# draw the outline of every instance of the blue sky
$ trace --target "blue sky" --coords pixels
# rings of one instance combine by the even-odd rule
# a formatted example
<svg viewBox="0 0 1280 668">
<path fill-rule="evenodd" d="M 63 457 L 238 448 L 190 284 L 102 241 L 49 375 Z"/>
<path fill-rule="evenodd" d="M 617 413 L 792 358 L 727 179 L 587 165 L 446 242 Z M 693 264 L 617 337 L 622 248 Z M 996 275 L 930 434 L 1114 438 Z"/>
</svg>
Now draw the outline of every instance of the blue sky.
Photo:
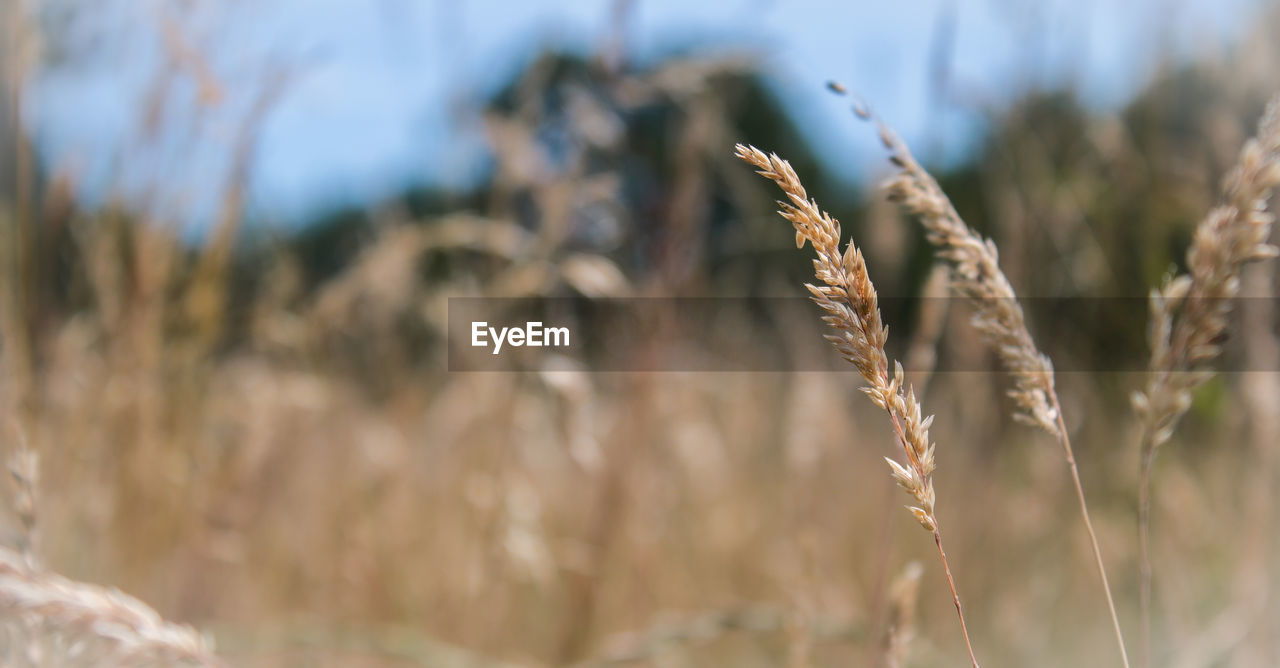
<svg viewBox="0 0 1280 668">
<path fill-rule="evenodd" d="M 473 111 L 542 48 L 593 50 L 607 32 L 612 2 L 469 0 L 199 0 L 178 4 L 162 0 L 101 0 L 66 24 L 30 85 L 23 112 L 47 165 L 71 171 L 90 202 L 114 192 L 180 225 L 199 226 L 211 218 L 223 191 L 239 126 L 274 67 L 287 71 L 282 96 L 263 119 L 254 156 L 247 202 L 255 217 L 287 225 L 337 204 L 373 203 L 413 183 L 464 184 L 480 176 L 485 154 Z M 998 107 L 1029 86 L 1077 85 L 1089 104 L 1105 109 L 1124 103 L 1147 79 L 1166 45 L 1181 53 L 1222 57 L 1262 4 L 1257 0 L 1044 0 L 915 0 L 900 3 L 799 0 L 730 0 L 700 3 L 672 0 L 636 0 L 626 36 L 632 57 L 647 62 L 674 48 L 753 53 L 806 132 L 818 142 L 828 167 L 853 180 L 882 159 L 866 126 L 849 121 L 848 105 L 825 92 L 823 83 L 836 78 L 859 92 L 911 142 L 937 145 L 943 158 L 961 157 L 976 137 L 976 104 Z M 201 86 L 186 68 L 168 80 L 162 124 L 148 130 L 140 121 L 163 70 L 166 32 L 205 57 L 221 94 L 200 99 Z M 932 100 L 928 73 L 939 15 L 954 15 L 950 78 L 962 100 Z"/>
</svg>

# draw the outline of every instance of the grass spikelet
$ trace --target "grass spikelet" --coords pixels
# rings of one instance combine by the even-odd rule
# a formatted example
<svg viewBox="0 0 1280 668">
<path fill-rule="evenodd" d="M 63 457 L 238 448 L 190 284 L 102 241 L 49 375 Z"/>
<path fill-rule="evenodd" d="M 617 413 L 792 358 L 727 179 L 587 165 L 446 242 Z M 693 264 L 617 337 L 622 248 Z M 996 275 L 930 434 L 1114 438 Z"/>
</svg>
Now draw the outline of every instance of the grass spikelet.
<svg viewBox="0 0 1280 668">
<path fill-rule="evenodd" d="M 889 199 L 898 203 L 925 228 L 927 238 L 937 249 L 937 256 L 948 264 L 951 290 L 964 298 L 976 309 L 971 323 L 987 341 L 1014 380 L 1014 388 L 1008 392 L 1014 403 L 1014 418 L 1045 431 L 1054 437 L 1062 448 L 1074 485 L 1084 525 L 1088 533 L 1123 664 L 1129 665 L 1124 639 L 1099 544 L 1093 527 L 1074 455 L 1056 391 L 1052 363 L 1037 347 L 1027 328 L 1024 315 L 1011 284 L 999 266 L 997 248 L 993 241 L 982 237 L 965 223 L 937 182 L 916 160 L 904 142 L 885 124 L 877 120 L 878 135 L 890 153 L 890 161 L 899 171 L 885 186 Z"/>
<path fill-rule="evenodd" d="M 36 499 L 39 477 L 39 458 L 36 452 L 30 448 L 23 433 L 15 426 L 13 430 L 17 446 L 9 461 L 9 472 L 14 485 L 13 507 L 21 526 L 19 537 L 21 553 L 27 564 L 33 565 L 37 563 L 36 556 L 37 510 Z"/>
<path fill-rule="evenodd" d="M 915 626 L 918 592 L 923 569 L 919 562 L 913 561 L 907 563 L 902 572 L 898 574 L 890 585 L 888 623 L 882 640 L 886 664 L 892 668 L 901 668 L 907 665 L 910 646 L 915 634 Z"/>
<path fill-rule="evenodd" d="M 1011 285 L 999 267 L 997 247 L 991 240 L 982 238 L 965 224 L 934 178 L 917 162 L 904 143 L 886 126 L 880 125 L 881 138 L 891 152 L 891 162 L 900 172 L 885 185 L 889 199 L 898 203 L 925 226 L 928 240 L 938 248 L 937 255 L 948 263 L 953 291 L 967 298 L 977 310 L 972 323 L 986 338 L 1014 379 L 1016 387 L 1009 392 L 1016 406 L 1015 418 L 1040 428 L 1058 438 L 1062 437 L 1051 361 L 1039 351 L 1027 329 L 1023 312 Z"/>
<path fill-rule="evenodd" d="M 916 502 L 907 508 L 924 529 L 932 533 L 950 588 L 972 665 L 978 666 L 968 634 L 959 597 L 948 565 L 934 508 L 936 499 L 932 476 L 935 469 L 934 447 L 928 436 L 933 417 L 922 417 L 922 410 L 911 388 L 906 385 L 902 366 L 896 363 L 891 374 L 885 348 L 888 332 L 881 319 L 876 291 L 870 279 L 860 250 L 850 241 L 842 253 L 839 248 L 841 236 L 840 224 L 810 199 L 790 164 L 776 156 L 742 144 L 736 145 L 736 156 L 757 167 L 759 174 L 774 181 L 788 198 L 779 202 L 781 216 L 792 223 L 797 233 L 797 247 L 810 243 L 818 257 L 814 260 L 815 276 L 821 284 L 806 285 L 813 299 L 826 314 L 822 319 L 832 328 L 827 337 L 842 357 L 855 366 L 868 384 L 864 391 L 873 402 L 887 412 L 904 454 L 906 463 L 886 457 L 892 477 Z"/>
<path fill-rule="evenodd" d="M 1266 210 L 1267 200 L 1280 184 L 1280 95 L 1271 100 L 1260 122 L 1256 136 L 1245 142 L 1236 164 L 1223 180 L 1221 201 L 1197 226 L 1187 256 L 1188 274 L 1168 277 L 1150 296 L 1149 342 L 1151 350 L 1147 388 L 1133 395 L 1132 404 L 1141 423 L 1139 501 L 1140 612 L 1142 621 L 1143 665 L 1150 664 L 1151 569 L 1149 548 L 1150 480 L 1157 449 L 1170 440 L 1179 420 L 1190 408 L 1192 392 L 1212 376 L 1210 365 L 1220 352 L 1219 338 L 1224 333 L 1232 299 L 1240 293 L 1240 271 L 1246 263 L 1276 257 L 1278 248 L 1267 243 L 1275 217 Z"/>
<path fill-rule="evenodd" d="M 105 665 L 132 665 L 145 664 L 222 666 L 195 629 L 166 622 L 152 609 L 140 601 L 115 590 L 72 581 L 59 575 L 29 566 L 20 554 L 0 547 L 0 613 L 12 617 L 32 615 L 61 632 L 73 635 L 86 635 L 108 641 L 114 650 Z"/>
</svg>

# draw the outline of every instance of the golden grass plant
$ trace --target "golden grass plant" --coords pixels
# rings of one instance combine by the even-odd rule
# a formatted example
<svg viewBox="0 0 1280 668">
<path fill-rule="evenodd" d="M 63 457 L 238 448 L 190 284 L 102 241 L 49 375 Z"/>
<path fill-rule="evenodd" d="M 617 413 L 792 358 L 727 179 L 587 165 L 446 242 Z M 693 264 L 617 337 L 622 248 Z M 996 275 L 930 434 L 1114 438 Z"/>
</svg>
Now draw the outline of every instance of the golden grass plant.
<svg viewBox="0 0 1280 668">
<path fill-rule="evenodd" d="M 780 215 L 795 227 L 797 248 L 811 243 L 817 256 L 814 262 L 815 276 L 822 285 L 806 284 L 813 300 L 827 313 L 822 319 L 834 330 L 826 336 L 843 358 L 855 366 L 868 384 L 863 390 L 872 401 L 887 413 L 905 457 L 905 464 L 886 456 L 894 480 L 912 497 L 916 505 L 907 507 L 921 526 L 932 534 L 945 573 L 972 665 L 978 666 L 969 636 L 960 599 L 949 567 L 935 510 L 936 497 L 933 482 L 935 444 L 930 440 L 929 431 L 934 417 L 924 417 L 913 389 L 905 383 L 903 368 L 897 362 L 891 374 L 885 347 L 889 330 L 882 324 L 876 290 L 870 279 L 862 253 L 851 241 L 840 251 L 841 231 L 838 221 L 819 209 L 815 201 L 811 200 L 790 164 L 775 154 L 767 154 L 754 147 L 737 144 L 736 156 L 758 168 L 759 174 L 775 182 L 788 198 L 780 203 Z"/>
<path fill-rule="evenodd" d="M 1015 405 L 1014 419 L 1047 431 L 1060 444 L 1072 479 L 1082 519 L 1089 537 L 1123 665 L 1129 665 L 1125 643 L 1097 536 L 1090 515 L 1074 453 L 1055 386 L 1053 366 L 1048 357 L 1040 352 L 1029 332 L 1014 289 L 999 266 L 997 247 L 992 240 L 983 238 L 963 221 L 935 179 L 917 162 L 904 142 L 882 122 L 877 122 L 881 141 L 891 154 L 890 161 L 900 172 L 885 185 L 888 196 L 923 225 L 929 242 L 937 248 L 937 256 L 949 265 L 951 291 L 967 300 L 976 311 L 970 322 L 984 337 L 1014 380 L 1014 388 L 1008 392 Z M 859 116 L 867 120 L 871 116 L 864 108 L 855 107 Z"/>
<path fill-rule="evenodd" d="M 1150 538 L 1151 474 L 1158 448 L 1169 441 L 1181 417 L 1190 409 L 1193 391 L 1214 375 L 1209 365 L 1218 357 L 1232 302 L 1240 293 L 1242 268 L 1250 262 L 1276 257 L 1278 249 L 1267 243 L 1275 216 L 1267 211 L 1267 201 L 1280 183 L 1280 95 L 1267 106 L 1255 136 L 1244 143 L 1237 162 L 1222 182 L 1221 202 L 1198 223 L 1187 256 L 1188 273 L 1170 276 L 1150 295 L 1150 376 L 1145 390 L 1133 394 L 1132 403 L 1141 424 L 1140 450 L 1139 509 L 1140 612 L 1144 666 L 1151 663 L 1151 570 Z"/>
</svg>

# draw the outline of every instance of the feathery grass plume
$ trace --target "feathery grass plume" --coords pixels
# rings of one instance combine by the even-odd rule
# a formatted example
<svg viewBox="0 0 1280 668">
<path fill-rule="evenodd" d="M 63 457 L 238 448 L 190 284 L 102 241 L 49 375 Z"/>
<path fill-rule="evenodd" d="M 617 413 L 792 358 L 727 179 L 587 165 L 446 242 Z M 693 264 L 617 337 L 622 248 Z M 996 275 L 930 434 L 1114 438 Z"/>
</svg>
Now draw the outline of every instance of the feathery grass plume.
<svg viewBox="0 0 1280 668">
<path fill-rule="evenodd" d="M 1221 202 L 1198 224 L 1187 256 L 1188 274 L 1167 277 L 1161 287 L 1150 294 L 1150 376 L 1145 391 L 1135 392 L 1131 401 L 1142 426 L 1139 502 L 1140 613 L 1142 621 L 1143 665 L 1150 663 L 1151 568 L 1149 548 L 1150 474 L 1158 447 L 1169 441 L 1178 422 L 1190 407 L 1192 391 L 1212 376 L 1209 364 L 1220 354 L 1219 338 L 1224 332 L 1231 299 L 1239 295 L 1241 266 L 1249 262 L 1277 257 L 1277 248 L 1267 243 L 1275 216 L 1265 210 L 1268 198 L 1280 184 L 1280 94 L 1268 104 L 1255 136 L 1244 144 L 1237 163 L 1223 180 Z"/>
<path fill-rule="evenodd" d="M 1024 315 L 1011 285 L 999 266 L 997 249 L 993 241 L 983 238 L 965 224 L 935 180 L 914 158 L 904 143 L 884 125 L 879 124 L 880 138 L 891 154 L 891 162 L 901 171 L 884 186 L 891 201 L 897 202 L 924 225 L 929 242 L 938 248 L 937 255 L 949 264 L 952 290 L 969 299 L 976 312 L 972 322 L 994 348 L 1002 363 L 1014 378 L 1015 386 L 1009 393 L 1016 406 L 1015 418 L 1043 429 L 1055 437 L 1061 437 L 1063 432 L 1054 384 L 1053 368 L 1050 360 L 1039 351 L 1026 327 Z"/>
<path fill-rule="evenodd" d="M 806 284 L 814 300 L 827 314 L 822 318 L 834 331 L 826 336 L 843 358 L 855 366 L 869 385 L 863 390 L 876 404 L 887 412 L 905 455 L 906 465 L 887 457 L 893 478 L 916 502 L 909 510 L 924 529 L 932 532 L 951 591 L 972 665 L 978 667 L 967 631 L 961 605 L 943 548 L 939 525 L 934 512 L 935 496 L 932 475 L 935 469 L 934 444 L 928 439 L 932 416 L 924 417 L 913 390 L 905 384 L 902 366 L 896 363 L 891 375 L 885 348 L 888 332 L 881 320 L 876 291 L 869 277 L 861 251 L 851 242 L 840 252 L 841 231 L 838 221 L 819 209 L 807 194 L 790 164 L 775 154 L 768 155 L 756 148 L 737 144 L 736 156 L 757 167 L 761 175 L 774 181 L 787 196 L 787 201 L 780 201 L 780 215 L 795 226 L 797 249 L 810 242 L 817 255 L 814 264 L 815 276 L 822 285 Z"/>
<path fill-rule="evenodd" d="M 915 626 L 918 592 L 923 569 L 919 562 L 913 561 L 907 563 L 902 572 L 896 576 L 890 586 L 888 622 L 882 642 L 886 664 L 891 668 L 901 668 L 907 665 L 910 646 L 915 634 Z"/>
<path fill-rule="evenodd" d="M 1014 377 L 1014 388 L 1008 392 L 1015 404 L 1014 418 L 1042 429 L 1054 437 L 1062 447 L 1074 485 L 1083 521 L 1088 534 L 1124 666 L 1129 664 L 1123 636 L 1096 534 L 1092 524 L 1077 466 L 1055 387 L 1053 366 L 1047 356 L 1041 353 L 1027 329 L 1023 312 L 1010 283 L 999 266 L 997 248 L 993 241 L 983 238 L 963 221 L 937 182 L 915 159 L 903 141 L 886 124 L 876 119 L 880 140 L 890 152 L 890 161 L 900 172 L 884 185 L 890 199 L 897 202 L 923 225 L 930 243 L 937 247 L 937 256 L 949 263 L 951 290 L 967 299 L 976 311 L 971 323 L 992 346 L 1004 367 Z M 855 113 L 866 121 L 873 118 L 863 105 L 855 106 Z"/>
<path fill-rule="evenodd" d="M 200 635 L 192 628 L 169 623 L 144 603 L 116 590 L 72 581 L 59 575 L 29 566 L 21 555 L 5 548 L 0 548 L 0 614 L 11 617 L 34 616 L 61 632 L 77 635 L 82 634 L 109 641 L 114 648 L 109 665 L 130 665 L 155 663 L 209 666 L 224 665 L 210 650 Z"/>
<path fill-rule="evenodd" d="M 11 430 L 15 433 L 17 446 L 9 461 L 9 471 L 15 487 L 13 506 L 22 528 L 19 538 L 21 553 L 26 563 L 33 566 L 37 563 L 36 548 L 37 512 L 36 499 L 39 477 L 39 458 L 35 451 L 30 448 L 23 433 L 16 426 Z"/>
</svg>

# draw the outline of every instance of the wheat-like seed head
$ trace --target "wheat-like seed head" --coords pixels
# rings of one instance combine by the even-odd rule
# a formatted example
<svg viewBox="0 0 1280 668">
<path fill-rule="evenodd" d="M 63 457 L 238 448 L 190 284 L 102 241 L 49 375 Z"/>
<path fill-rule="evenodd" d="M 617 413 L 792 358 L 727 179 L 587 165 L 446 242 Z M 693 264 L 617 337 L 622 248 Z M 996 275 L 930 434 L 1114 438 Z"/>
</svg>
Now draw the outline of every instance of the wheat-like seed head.
<svg viewBox="0 0 1280 668">
<path fill-rule="evenodd" d="M 916 502 L 909 510 L 924 529 L 932 533 L 950 590 L 973 668 L 979 668 L 967 630 L 961 604 L 943 547 L 941 533 L 934 511 L 935 497 L 932 476 L 934 469 L 934 446 L 928 438 L 933 416 L 924 417 L 913 390 L 906 383 L 902 366 L 896 362 L 891 375 L 885 348 L 888 332 L 880 317 L 877 295 L 861 253 L 850 240 L 842 254 L 839 249 L 841 234 L 839 223 L 810 200 L 790 164 L 775 154 L 766 154 L 757 148 L 737 144 L 735 155 L 758 168 L 758 173 L 774 181 L 787 195 L 788 201 L 779 202 L 781 215 L 794 225 L 798 247 L 811 242 L 818 256 L 814 263 L 815 275 L 822 285 L 808 285 L 812 298 L 827 314 L 823 319 L 834 331 L 827 336 L 839 353 L 859 370 L 867 384 L 864 391 L 875 403 L 887 412 L 905 456 L 906 464 L 886 457 L 893 478 Z"/>
<path fill-rule="evenodd" d="M 14 618 L 33 616 L 71 634 L 83 634 L 109 641 L 115 649 L 110 665 L 130 665 L 160 662 L 170 665 L 175 664 L 209 666 L 223 665 L 210 650 L 201 636 L 193 628 L 173 624 L 162 619 L 158 613 L 140 601 L 116 590 L 72 581 L 59 575 L 31 567 L 18 553 L 0 547 L 0 614 Z"/>
<path fill-rule="evenodd" d="M 1187 256 L 1188 274 L 1167 278 L 1162 286 L 1150 294 L 1151 320 L 1149 334 L 1151 349 L 1150 371 L 1156 372 L 1144 392 L 1135 393 L 1132 401 L 1146 431 L 1145 449 L 1152 450 L 1169 440 L 1178 421 L 1191 405 L 1191 392 L 1213 374 L 1206 366 L 1220 354 L 1218 340 L 1225 329 L 1231 300 L 1240 293 L 1240 269 L 1248 262 L 1276 257 L 1277 248 L 1267 243 L 1275 216 L 1265 210 L 1268 198 L 1280 184 L 1280 95 L 1269 103 L 1255 137 L 1246 142 L 1233 169 L 1227 174 L 1222 187 L 1222 202 L 1198 224 Z"/>
<path fill-rule="evenodd" d="M 891 668 L 900 668 L 906 665 L 911 642 L 914 638 L 920 582 L 924 569 L 918 561 L 910 561 L 889 585 L 887 623 L 883 640 L 886 662 Z"/>
<path fill-rule="evenodd" d="M 917 162 L 907 147 L 888 127 L 881 123 L 879 127 L 880 140 L 891 153 L 890 161 L 901 171 L 884 185 L 889 197 L 918 219 L 926 230 L 929 241 L 939 249 L 937 253 L 950 267 L 952 290 L 969 299 L 976 311 L 972 323 L 992 345 L 1005 367 L 1014 377 L 1015 387 L 1009 393 L 1018 409 L 1015 418 L 1039 427 L 1060 439 L 1052 363 L 1037 348 L 1027 329 L 1024 316 L 1013 289 L 999 266 L 997 248 L 991 240 L 983 238 L 965 224 L 934 178 Z"/>
<path fill-rule="evenodd" d="M 32 565 L 36 563 L 35 549 L 37 521 L 36 493 L 39 479 L 39 458 L 35 451 L 27 445 L 24 435 L 19 432 L 17 436 L 18 447 L 10 457 L 9 470 L 15 486 L 15 492 L 13 500 L 14 510 L 22 527 L 20 542 L 22 556 L 27 563 Z"/>
<path fill-rule="evenodd" d="M 933 532 L 937 527 L 934 511 L 935 496 L 932 479 L 934 468 L 934 448 L 928 437 L 932 416 L 924 417 L 913 390 L 905 384 L 902 366 L 896 362 L 891 376 L 885 349 L 888 331 L 881 321 L 876 290 L 870 279 L 860 250 L 850 241 L 842 253 L 839 249 L 841 234 L 839 222 L 823 211 L 810 199 L 790 164 L 776 155 L 740 144 L 736 146 L 736 156 L 758 168 L 760 174 L 774 181 L 787 196 L 788 200 L 779 202 L 780 214 L 794 225 L 798 249 L 808 242 L 815 249 L 814 272 L 821 285 L 807 284 L 813 300 L 827 313 L 822 319 L 833 329 L 826 337 L 843 357 L 857 368 L 868 384 L 863 390 L 875 403 L 890 414 L 905 452 L 907 465 L 886 457 L 894 480 L 914 498 L 917 504 L 908 508 L 924 528 Z"/>
<path fill-rule="evenodd" d="M 954 291 L 967 299 L 976 311 L 972 323 L 994 349 L 1006 369 L 1014 378 L 1015 386 L 1009 393 L 1015 404 L 1014 418 L 1043 429 L 1055 438 L 1062 447 L 1080 505 L 1081 515 L 1090 540 L 1124 666 L 1129 666 L 1124 640 L 1097 538 L 1089 515 L 1083 488 L 1056 392 L 1052 364 L 1037 348 L 1026 326 L 1024 315 L 1011 285 L 999 266 L 997 248 L 991 240 L 983 238 L 965 224 L 934 178 L 916 161 L 905 144 L 882 122 L 877 121 L 881 141 L 891 154 L 890 161 L 901 171 L 885 185 L 890 199 L 898 202 L 924 226 L 929 241 L 938 248 L 937 255 L 949 265 L 949 283 Z M 872 114 L 862 105 L 853 110 L 863 120 L 872 120 Z"/>
</svg>

